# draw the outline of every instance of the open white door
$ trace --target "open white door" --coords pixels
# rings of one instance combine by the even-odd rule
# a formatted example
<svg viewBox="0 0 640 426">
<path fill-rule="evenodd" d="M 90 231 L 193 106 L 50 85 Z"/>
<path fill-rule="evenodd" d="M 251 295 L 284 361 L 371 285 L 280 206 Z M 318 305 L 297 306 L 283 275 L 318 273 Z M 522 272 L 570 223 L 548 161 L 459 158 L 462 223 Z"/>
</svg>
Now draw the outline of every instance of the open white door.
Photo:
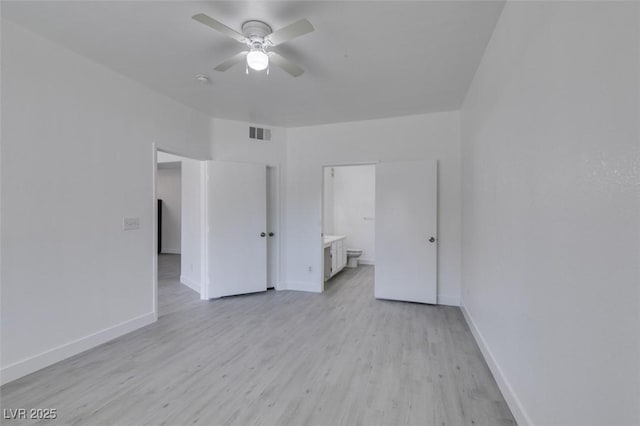
<svg viewBox="0 0 640 426">
<path fill-rule="evenodd" d="M 254 164 L 216 161 L 207 161 L 207 215 L 208 297 L 212 298 L 256 292 L 265 291 L 267 287 L 266 252 L 267 247 L 266 226 L 266 166 Z"/>
<path fill-rule="evenodd" d="M 375 273 L 375 298 L 436 304 L 437 297 L 437 162 L 433 161 L 382 162 L 376 165 L 376 210 L 375 243 L 376 260 Z"/>
</svg>

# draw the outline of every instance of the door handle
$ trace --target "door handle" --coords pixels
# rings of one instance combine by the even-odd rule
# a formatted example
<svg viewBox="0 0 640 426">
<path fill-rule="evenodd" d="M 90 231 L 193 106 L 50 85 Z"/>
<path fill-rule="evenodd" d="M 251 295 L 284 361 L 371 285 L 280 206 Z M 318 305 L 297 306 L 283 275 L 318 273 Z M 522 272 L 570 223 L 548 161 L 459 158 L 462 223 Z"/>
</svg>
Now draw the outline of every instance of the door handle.
<svg viewBox="0 0 640 426">
<path fill-rule="evenodd" d="M 265 232 L 261 232 L 260 235 L 260 237 L 265 237 L 266 236 Z"/>
<path fill-rule="evenodd" d="M 429 242 L 434 243 L 436 241 L 434 237 L 430 237 L 429 240 Z"/>
<path fill-rule="evenodd" d="M 273 232 L 269 232 L 268 236 L 269 234 L 269 237 L 273 237 L 275 234 Z"/>
</svg>

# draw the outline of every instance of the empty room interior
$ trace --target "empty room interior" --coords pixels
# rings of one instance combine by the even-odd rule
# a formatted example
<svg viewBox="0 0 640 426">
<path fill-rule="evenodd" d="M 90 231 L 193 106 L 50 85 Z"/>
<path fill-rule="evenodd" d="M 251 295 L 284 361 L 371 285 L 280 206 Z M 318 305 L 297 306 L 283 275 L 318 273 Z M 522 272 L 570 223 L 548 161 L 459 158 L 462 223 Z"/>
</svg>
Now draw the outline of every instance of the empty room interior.
<svg viewBox="0 0 640 426">
<path fill-rule="evenodd" d="M 0 2 L 0 139 L 0 403 L 2 424 L 145 425 L 457 425 L 640 426 L 640 1 L 5 1 Z"/>
</svg>

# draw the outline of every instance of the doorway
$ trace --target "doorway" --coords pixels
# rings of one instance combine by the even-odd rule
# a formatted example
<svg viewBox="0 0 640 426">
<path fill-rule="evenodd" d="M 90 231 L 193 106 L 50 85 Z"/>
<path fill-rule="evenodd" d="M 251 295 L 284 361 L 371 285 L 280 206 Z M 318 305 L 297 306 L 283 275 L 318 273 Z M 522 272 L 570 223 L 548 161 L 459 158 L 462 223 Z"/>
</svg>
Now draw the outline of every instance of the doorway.
<svg viewBox="0 0 640 426">
<path fill-rule="evenodd" d="M 182 158 L 174 155 L 158 152 L 156 175 L 157 223 L 157 276 L 160 300 L 159 311 L 165 311 L 169 299 L 175 299 L 178 293 L 181 273 L 181 255 L 182 203 L 181 199 L 182 189 Z"/>
<path fill-rule="evenodd" d="M 437 304 L 437 187 L 437 160 L 379 161 L 374 165 L 323 165 L 321 215 L 322 219 L 321 260 L 320 264 L 323 268 L 320 287 L 323 292 L 334 276 L 341 276 L 342 270 L 368 263 L 376 263 L 371 279 L 376 299 L 382 299 Z M 359 235 L 359 227 L 366 229 L 365 222 L 372 222 L 372 236 L 367 239 Z M 370 167 L 370 173 L 364 173 L 364 167 Z M 370 176 L 368 185 L 362 176 Z M 343 176 L 352 179 L 342 181 Z"/>
<path fill-rule="evenodd" d="M 204 298 L 202 292 L 203 260 L 203 239 L 202 233 L 203 195 L 203 162 L 160 150 L 154 149 L 154 228 L 154 306 L 156 314 L 163 314 L 170 310 L 169 306 L 194 299 Z"/>
<path fill-rule="evenodd" d="M 372 164 L 325 166 L 323 172 L 322 243 L 323 289 L 333 283 L 335 278 L 343 274 L 345 270 L 353 272 L 364 265 L 375 265 L 375 172 L 376 166 Z"/>
<path fill-rule="evenodd" d="M 153 300 L 154 312 L 158 313 L 160 281 L 170 278 L 173 283 L 181 284 L 198 293 L 202 300 L 255 292 L 265 291 L 269 288 L 279 289 L 280 273 L 280 197 L 280 170 L 278 165 L 271 165 L 225 161 L 199 161 L 154 148 L 154 194 L 161 195 L 154 198 L 154 214 L 154 227 L 159 229 L 158 233 L 154 232 L 153 281 Z M 179 249 L 167 246 L 171 240 L 162 231 L 167 225 L 167 208 L 162 189 L 162 177 L 158 177 L 159 170 L 177 166 L 162 163 L 179 163 L 181 185 L 180 240 Z M 165 271 L 167 255 L 180 256 L 179 262 L 174 261 Z"/>
</svg>

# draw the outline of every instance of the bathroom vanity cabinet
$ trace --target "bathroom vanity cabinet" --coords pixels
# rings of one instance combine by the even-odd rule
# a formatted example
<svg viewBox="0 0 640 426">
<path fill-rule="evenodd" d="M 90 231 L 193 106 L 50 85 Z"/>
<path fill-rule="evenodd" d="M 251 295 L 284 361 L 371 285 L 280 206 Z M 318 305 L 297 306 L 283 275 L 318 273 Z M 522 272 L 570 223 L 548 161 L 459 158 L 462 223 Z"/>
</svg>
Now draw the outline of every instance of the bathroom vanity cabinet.
<svg viewBox="0 0 640 426">
<path fill-rule="evenodd" d="M 342 270 L 347 263 L 347 251 L 345 243 L 345 236 L 324 235 L 324 273 L 325 281 L 329 279 Z"/>
</svg>

